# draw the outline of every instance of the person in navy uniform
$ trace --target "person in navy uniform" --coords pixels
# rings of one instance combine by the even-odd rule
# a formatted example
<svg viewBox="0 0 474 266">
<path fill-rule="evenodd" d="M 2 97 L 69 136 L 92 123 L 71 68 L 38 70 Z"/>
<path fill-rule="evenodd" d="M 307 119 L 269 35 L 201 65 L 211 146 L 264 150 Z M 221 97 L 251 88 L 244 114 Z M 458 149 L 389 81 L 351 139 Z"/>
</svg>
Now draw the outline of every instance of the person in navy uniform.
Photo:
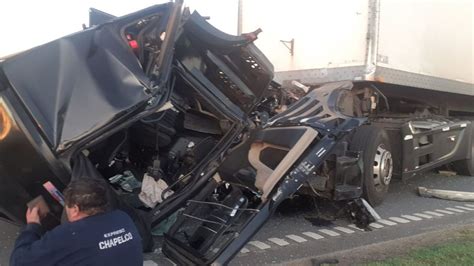
<svg viewBox="0 0 474 266">
<path fill-rule="evenodd" d="M 125 265 L 130 266 L 143 264 L 142 244 L 140 236 L 130 217 L 125 213 L 119 210 L 106 211 L 107 207 L 106 184 L 100 180 L 85 178 L 70 183 L 64 192 L 66 216 L 69 222 L 58 226 L 52 230 L 45 233 L 41 226 L 38 207 L 27 210 L 26 218 L 27 224 L 18 237 L 16 241 L 10 260 L 10 265 L 33 265 L 37 266 L 46 265 Z"/>
</svg>

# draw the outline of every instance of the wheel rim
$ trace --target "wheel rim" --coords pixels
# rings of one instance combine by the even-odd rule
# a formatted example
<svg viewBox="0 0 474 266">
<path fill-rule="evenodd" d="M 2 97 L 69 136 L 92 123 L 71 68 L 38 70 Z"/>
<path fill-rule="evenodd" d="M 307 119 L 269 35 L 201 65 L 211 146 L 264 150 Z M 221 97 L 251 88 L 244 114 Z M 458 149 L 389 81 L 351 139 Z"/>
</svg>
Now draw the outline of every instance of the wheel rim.
<svg viewBox="0 0 474 266">
<path fill-rule="evenodd" d="M 381 188 L 384 186 L 388 186 L 390 182 L 392 177 L 393 165 L 393 161 L 391 153 L 386 149 L 382 143 L 377 148 L 375 155 L 374 161 L 373 172 L 374 184 L 376 188 Z"/>
</svg>

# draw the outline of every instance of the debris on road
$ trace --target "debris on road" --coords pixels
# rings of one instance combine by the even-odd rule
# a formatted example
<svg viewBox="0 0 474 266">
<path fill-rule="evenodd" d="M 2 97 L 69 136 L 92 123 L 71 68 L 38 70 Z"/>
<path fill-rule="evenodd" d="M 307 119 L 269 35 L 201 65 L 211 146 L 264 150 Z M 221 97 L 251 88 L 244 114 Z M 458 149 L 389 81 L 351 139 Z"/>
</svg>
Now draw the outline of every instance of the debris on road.
<svg viewBox="0 0 474 266">
<path fill-rule="evenodd" d="M 474 192 L 453 191 L 449 190 L 432 189 L 428 189 L 424 187 L 418 187 L 418 192 L 420 196 L 425 197 L 432 197 L 442 199 L 458 201 L 474 201 Z"/>
<path fill-rule="evenodd" d="M 457 172 L 453 171 L 443 170 L 439 170 L 438 173 L 444 176 L 450 176 L 448 177 L 455 176 L 457 175 Z"/>
</svg>

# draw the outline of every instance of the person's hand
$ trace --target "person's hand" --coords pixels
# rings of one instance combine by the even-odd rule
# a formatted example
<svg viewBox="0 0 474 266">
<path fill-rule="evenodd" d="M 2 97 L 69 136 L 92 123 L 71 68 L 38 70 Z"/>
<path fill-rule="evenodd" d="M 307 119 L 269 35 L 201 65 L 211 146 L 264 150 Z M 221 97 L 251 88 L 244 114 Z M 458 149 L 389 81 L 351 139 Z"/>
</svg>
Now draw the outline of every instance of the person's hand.
<svg viewBox="0 0 474 266">
<path fill-rule="evenodd" d="M 32 209 L 28 208 L 26 215 L 26 220 L 27 224 L 34 223 L 41 224 L 40 220 L 39 209 L 38 207 L 33 207 Z"/>
</svg>

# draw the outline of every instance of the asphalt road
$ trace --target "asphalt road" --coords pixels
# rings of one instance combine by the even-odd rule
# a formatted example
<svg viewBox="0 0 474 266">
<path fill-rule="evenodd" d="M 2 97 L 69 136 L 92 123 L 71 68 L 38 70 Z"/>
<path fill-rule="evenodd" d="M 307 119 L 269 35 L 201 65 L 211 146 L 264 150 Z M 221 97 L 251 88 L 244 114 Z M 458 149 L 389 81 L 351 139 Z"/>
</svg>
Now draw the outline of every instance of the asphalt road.
<svg viewBox="0 0 474 266">
<path fill-rule="evenodd" d="M 10 254 L 13 247 L 14 242 L 18 234 L 19 228 L 17 225 L 14 225 L 4 221 L 3 219 L 0 219 L 0 266 L 8 265 L 9 259 Z"/>
<path fill-rule="evenodd" d="M 304 217 L 312 213 L 297 208 L 292 212 L 277 213 L 272 218 L 243 250 L 232 260 L 231 265 L 256 265 L 283 264 L 304 258 L 310 258 L 363 246 L 395 239 L 407 237 L 432 231 L 436 231 L 469 224 L 474 224 L 474 203 L 465 203 L 429 198 L 423 198 L 417 195 L 416 190 L 418 186 L 434 188 L 474 192 L 474 177 L 460 176 L 445 176 L 432 173 L 412 178 L 404 183 L 399 180 L 393 180 L 387 197 L 383 204 L 375 208 L 383 220 L 371 225 L 372 231 L 361 231 L 352 227 L 349 222 L 342 220 L 335 221 L 330 225 L 322 227 L 314 226 L 308 221 Z M 149 265 L 174 265 L 162 257 L 158 249 L 154 253 L 145 255 Z"/>
<path fill-rule="evenodd" d="M 434 188 L 467 191 L 474 192 L 474 177 L 460 176 L 449 177 L 436 174 L 429 174 L 413 178 L 405 183 L 395 179 L 391 185 L 389 193 L 383 204 L 375 208 L 383 220 L 372 225 L 372 232 L 361 231 L 351 227 L 347 221 L 337 221 L 333 224 L 325 227 L 318 227 L 314 226 L 302 217 L 308 213 L 300 213 L 291 217 L 276 215 L 255 237 L 256 245 L 248 244 L 244 253 L 240 253 L 233 261 L 231 265 L 257 265 L 285 263 L 300 258 L 313 257 L 362 246 L 410 236 L 436 230 L 469 224 L 474 224 L 474 203 L 466 203 L 436 199 L 419 197 L 415 191 L 418 186 Z"/>
<path fill-rule="evenodd" d="M 390 240 L 407 237 L 423 233 L 470 224 L 474 224 L 474 203 L 466 203 L 419 197 L 416 193 L 416 187 L 421 186 L 433 188 L 468 191 L 474 192 L 474 177 L 456 176 L 449 177 L 436 174 L 429 174 L 422 176 L 416 177 L 404 183 L 398 180 L 393 181 L 388 195 L 384 203 L 376 208 L 383 220 L 371 225 L 372 231 L 361 231 L 351 226 L 347 221 L 338 220 L 324 227 L 314 226 L 304 218 L 311 211 L 296 208 L 289 212 L 277 213 L 243 250 L 236 257 L 230 265 L 253 265 L 280 264 L 303 258 L 310 258 L 326 254 Z M 0 265 L 6 265 L 11 246 L 16 235 L 17 228 L 9 225 L 0 225 Z M 173 265 L 169 261 L 163 258 L 157 248 L 154 253 L 145 254 L 145 265 Z"/>
</svg>

